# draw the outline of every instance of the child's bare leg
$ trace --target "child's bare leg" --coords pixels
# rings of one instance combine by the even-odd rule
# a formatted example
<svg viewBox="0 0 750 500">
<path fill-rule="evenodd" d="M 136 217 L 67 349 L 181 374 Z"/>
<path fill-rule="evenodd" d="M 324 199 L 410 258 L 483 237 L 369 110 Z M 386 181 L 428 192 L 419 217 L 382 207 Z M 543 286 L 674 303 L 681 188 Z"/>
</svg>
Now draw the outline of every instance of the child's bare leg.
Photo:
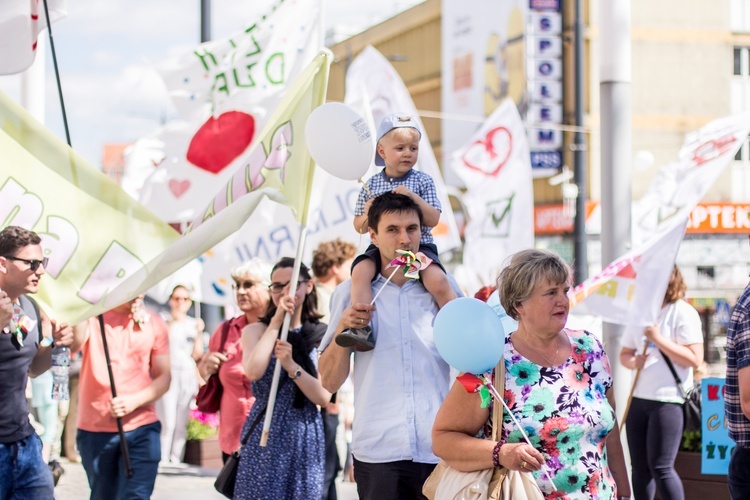
<svg viewBox="0 0 750 500">
<path fill-rule="evenodd" d="M 451 287 L 447 276 L 439 266 L 435 265 L 431 265 L 421 271 L 420 275 L 423 284 L 437 302 L 440 309 L 448 302 L 458 297 Z"/>
<path fill-rule="evenodd" d="M 357 263 L 352 270 L 351 277 L 351 304 L 357 304 L 361 303 L 366 304 L 371 304 L 373 297 L 371 283 L 375 276 L 376 270 L 375 262 L 371 259 L 367 258 Z"/>
<path fill-rule="evenodd" d="M 376 273 L 376 264 L 372 259 L 368 258 L 357 263 L 352 270 L 351 279 L 351 304 L 370 304 L 373 298 L 371 286 L 371 282 Z M 337 344 L 343 347 L 351 347 L 358 351 L 368 351 L 373 349 L 375 344 L 371 325 L 364 325 L 355 329 L 346 329 L 336 336 L 335 340 Z"/>
</svg>

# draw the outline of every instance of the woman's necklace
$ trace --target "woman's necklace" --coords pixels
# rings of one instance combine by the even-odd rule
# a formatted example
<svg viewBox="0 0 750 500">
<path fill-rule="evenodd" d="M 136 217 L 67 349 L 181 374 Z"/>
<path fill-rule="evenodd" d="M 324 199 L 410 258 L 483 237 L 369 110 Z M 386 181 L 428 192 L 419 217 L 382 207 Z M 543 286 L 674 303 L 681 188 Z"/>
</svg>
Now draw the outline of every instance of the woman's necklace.
<svg viewBox="0 0 750 500">
<path fill-rule="evenodd" d="M 531 346 L 531 345 L 526 338 L 522 337 L 524 343 L 534 352 L 540 356 L 551 366 L 555 366 L 554 360 L 555 361 L 559 353 L 560 345 L 559 339 L 556 335 L 556 340 L 558 345 L 552 360 L 548 358 L 540 351 Z"/>
</svg>

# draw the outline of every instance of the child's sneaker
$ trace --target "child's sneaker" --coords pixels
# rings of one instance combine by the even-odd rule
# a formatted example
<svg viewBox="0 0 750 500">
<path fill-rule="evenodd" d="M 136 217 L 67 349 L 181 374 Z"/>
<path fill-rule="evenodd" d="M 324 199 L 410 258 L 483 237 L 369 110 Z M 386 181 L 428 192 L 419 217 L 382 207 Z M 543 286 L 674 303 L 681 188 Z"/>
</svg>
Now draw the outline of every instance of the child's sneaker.
<svg viewBox="0 0 750 500">
<path fill-rule="evenodd" d="M 346 329 L 336 336 L 335 340 L 338 345 L 342 347 L 354 347 L 356 351 L 363 352 L 369 351 L 374 348 L 375 344 L 373 336 L 373 331 L 371 325 L 366 325 L 365 327 L 357 329 Z"/>
</svg>

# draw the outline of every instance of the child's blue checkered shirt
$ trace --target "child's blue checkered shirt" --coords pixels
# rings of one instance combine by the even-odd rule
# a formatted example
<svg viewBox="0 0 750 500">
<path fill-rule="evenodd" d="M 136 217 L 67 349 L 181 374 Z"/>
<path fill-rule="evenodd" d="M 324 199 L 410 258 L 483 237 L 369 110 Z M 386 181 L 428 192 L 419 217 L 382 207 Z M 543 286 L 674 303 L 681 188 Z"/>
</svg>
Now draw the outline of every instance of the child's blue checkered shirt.
<svg viewBox="0 0 750 500">
<path fill-rule="evenodd" d="M 370 192 L 369 197 L 365 187 L 360 190 L 355 208 L 355 215 L 363 215 L 366 201 L 371 198 L 392 190 L 399 185 L 403 185 L 419 196 L 427 203 L 440 212 L 442 211 L 441 205 L 437 195 L 435 185 L 433 179 L 426 173 L 413 169 L 408 172 L 405 176 L 398 178 L 387 177 L 383 168 L 380 172 L 372 176 L 366 183 Z M 431 232 L 431 228 L 423 225 L 421 229 L 420 244 L 432 244 L 434 241 Z"/>
</svg>

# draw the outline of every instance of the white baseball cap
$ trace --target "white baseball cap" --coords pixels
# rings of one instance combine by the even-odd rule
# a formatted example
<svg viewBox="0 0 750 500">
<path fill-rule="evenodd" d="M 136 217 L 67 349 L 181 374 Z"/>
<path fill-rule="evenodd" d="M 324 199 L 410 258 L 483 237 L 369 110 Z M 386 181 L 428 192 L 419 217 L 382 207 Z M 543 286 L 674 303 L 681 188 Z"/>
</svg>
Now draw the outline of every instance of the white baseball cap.
<svg viewBox="0 0 750 500">
<path fill-rule="evenodd" d="M 398 128 L 412 128 L 416 130 L 419 135 L 420 140 L 421 138 L 421 132 L 417 121 L 412 117 L 404 113 L 395 113 L 384 116 L 378 128 L 375 155 L 375 164 L 379 166 L 384 166 L 384 159 L 378 154 L 377 145 L 383 137 L 392 130 Z"/>
</svg>

